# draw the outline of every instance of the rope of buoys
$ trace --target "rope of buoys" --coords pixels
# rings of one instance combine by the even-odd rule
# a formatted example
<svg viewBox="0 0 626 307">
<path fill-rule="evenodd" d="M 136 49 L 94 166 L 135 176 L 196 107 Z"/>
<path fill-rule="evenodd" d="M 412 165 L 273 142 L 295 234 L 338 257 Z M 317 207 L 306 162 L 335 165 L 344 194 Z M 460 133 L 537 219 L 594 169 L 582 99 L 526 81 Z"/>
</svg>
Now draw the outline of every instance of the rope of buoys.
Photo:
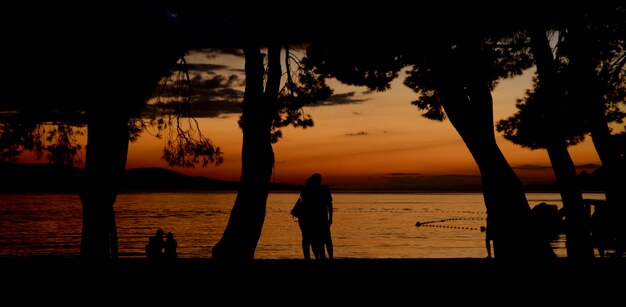
<svg viewBox="0 0 626 307">
<path fill-rule="evenodd" d="M 419 227 L 426 224 L 439 223 L 441 223 L 449 221 L 457 221 L 476 220 L 484 220 L 484 218 L 449 218 L 445 219 L 435 220 L 424 222 L 416 222 L 415 226 Z"/>
<path fill-rule="evenodd" d="M 469 230 L 480 230 L 480 228 L 474 227 L 456 226 L 439 225 L 435 225 L 428 224 L 424 225 L 420 225 L 424 227 L 444 228 L 452 229 Z"/>
<path fill-rule="evenodd" d="M 433 225 L 436 223 L 442 223 L 452 221 L 457 221 L 480 220 L 485 220 L 484 216 L 480 218 L 468 217 L 470 218 L 448 218 L 423 222 L 421 222 L 417 221 L 415 225 L 417 227 L 433 227 L 453 229 L 470 230 L 480 230 L 480 228 L 474 227 L 460 226 L 438 225 Z"/>
<path fill-rule="evenodd" d="M 462 211 L 452 210 L 448 210 L 438 211 L 440 210 L 434 211 L 429 210 L 426 212 L 433 212 L 447 214 L 475 214 L 479 215 L 486 214 L 486 211 Z"/>
<path fill-rule="evenodd" d="M 418 227 L 423 225 L 426 224 L 441 222 L 445 222 L 445 219 L 441 219 L 443 220 L 438 220 L 423 222 L 416 222 L 415 226 L 417 226 Z"/>
</svg>

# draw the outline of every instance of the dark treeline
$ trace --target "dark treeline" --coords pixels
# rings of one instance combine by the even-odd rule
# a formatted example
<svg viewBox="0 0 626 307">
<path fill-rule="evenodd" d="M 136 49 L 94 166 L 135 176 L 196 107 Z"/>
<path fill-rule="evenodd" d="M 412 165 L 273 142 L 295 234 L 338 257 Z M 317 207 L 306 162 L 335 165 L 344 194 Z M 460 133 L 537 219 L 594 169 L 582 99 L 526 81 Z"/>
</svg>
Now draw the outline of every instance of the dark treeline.
<svg viewBox="0 0 626 307">
<path fill-rule="evenodd" d="M 609 124 L 624 118 L 619 108 L 624 101 L 625 8 L 608 4 L 578 8 L 560 4 L 529 5 L 510 10 L 479 4 L 432 4 L 409 8 L 402 5 L 372 9 L 330 10 L 325 5 L 298 11 L 297 7 L 254 7 L 244 15 L 237 8 L 184 1 L 145 1 L 126 8 L 44 3 L 14 6 L 0 24 L 6 37 L 2 47 L 3 71 L 8 78 L 0 97 L 1 162 L 14 164 L 23 150 L 34 150 L 57 164 L 72 164 L 77 149 L 70 127 L 87 126 L 86 177 L 80 187 L 83 206 L 83 231 L 81 254 L 85 259 L 106 261 L 117 256 L 114 204 L 125 167 L 128 144 L 150 124 L 162 129 L 179 128 L 189 106 L 189 76 L 184 56 L 187 51 L 202 48 L 235 48 L 243 51 L 246 78 L 240 125 L 243 132 L 242 169 L 239 191 L 224 235 L 213 251 L 215 261 L 237 265 L 250 265 L 263 226 L 268 192 L 275 159 L 272 145 L 282 137 L 282 126 L 311 127 L 314 121 L 301 107 L 329 97 L 333 92 L 325 83 L 326 77 L 383 92 L 406 71 L 405 85 L 417 92 L 413 102 L 426 118 L 437 120 L 449 119 L 469 149 L 481 173 L 485 204 L 494 230 L 495 257 L 503 260 L 526 259 L 543 260 L 553 258 L 552 250 L 536 231 L 523 187 L 495 141 L 491 91 L 501 79 L 513 77 L 535 66 L 536 72 L 535 86 L 521 102 L 519 115 L 498 125 L 508 138 L 529 148 L 547 148 L 566 209 L 568 253 L 574 260 L 591 258 L 590 230 L 576 176 L 567 148 L 590 134 L 608 177 L 604 186 L 617 240 L 622 243 L 626 236 L 626 207 L 623 136 L 611 132 Z M 164 157 L 173 167 L 221 162 L 221 151 L 192 124 L 190 130 L 179 134 L 164 147 Z M 147 100 L 164 94 L 163 88 L 178 90 L 179 104 L 172 104 L 174 110 L 147 120 L 142 116 Z M 291 58 L 289 49 L 307 45 L 305 58 Z M 543 120 L 526 119 L 525 114 L 534 114 Z"/>
</svg>

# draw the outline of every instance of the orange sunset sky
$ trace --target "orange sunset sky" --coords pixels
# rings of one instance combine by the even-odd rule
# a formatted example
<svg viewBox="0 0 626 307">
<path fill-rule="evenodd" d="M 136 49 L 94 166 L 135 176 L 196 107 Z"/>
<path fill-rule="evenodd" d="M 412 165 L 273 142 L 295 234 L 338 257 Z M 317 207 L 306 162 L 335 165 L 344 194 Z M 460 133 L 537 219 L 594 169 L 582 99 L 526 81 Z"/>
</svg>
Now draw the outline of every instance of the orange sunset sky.
<svg viewBox="0 0 626 307">
<path fill-rule="evenodd" d="M 421 112 L 409 102 L 416 100 L 416 94 L 402 84 L 405 74 L 401 74 L 388 91 L 372 93 L 365 88 L 345 86 L 331 80 L 329 84 L 334 90 L 336 101 L 325 105 L 304 108 L 313 118 L 316 126 L 306 129 L 284 128 L 283 133 L 284 137 L 274 145 L 276 160 L 273 181 L 285 183 L 302 184 L 311 173 L 318 172 L 323 175 L 325 183 L 337 188 L 423 188 L 435 185 L 453 185 L 459 183 L 479 183 L 478 170 L 468 150 L 449 121 L 437 122 L 421 117 Z M 223 113 L 215 117 L 197 118 L 203 133 L 224 151 L 224 163 L 219 166 L 197 167 L 193 169 L 174 169 L 185 174 L 228 180 L 238 180 L 240 176 L 242 133 L 237 123 L 240 113 Z M 547 154 L 544 150 L 529 150 L 513 144 L 497 134 L 498 144 L 524 183 L 544 182 L 554 180 Z M 187 55 L 188 63 L 199 64 L 214 68 L 212 73 L 191 71 L 192 77 L 209 79 L 221 74 L 226 79 L 232 75 L 239 76 L 239 80 L 243 80 L 243 58 L 239 55 L 196 51 Z M 532 71 L 527 71 L 523 76 L 501 81 L 493 92 L 495 121 L 507 117 L 515 112 L 515 103 L 531 85 Z M 127 168 L 169 166 L 161 158 L 164 141 L 144 132 L 140 139 L 130 145 Z M 575 163 L 583 171 L 585 163 L 599 165 L 599 160 L 588 137 L 583 143 L 569 149 Z M 587 171 L 593 170 L 594 166 L 587 166 Z M 240 83 L 237 89 L 244 91 Z"/>
<path fill-rule="evenodd" d="M 311 173 L 318 172 L 324 176 L 324 181 L 334 187 L 352 188 L 403 187 L 422 187 L 434 184 L 477 182 L 478 169 L 459 135 L 448 121 L 438 122 L 421 117 L 416 107 L 409 103 L 416 99 L 416 94 L 402 84 L 405 76 L 400 76 L 388 91 L 372 93 L 365 88 L 345 86 L 335 82 L 329 83 L 338 97 L 348 97 L 351 102 L 305 108 L 305 112 L 313 116 L 315 127 L 305 129 L 287 128 L 283 130 L 284 137 L 274 145 L 276 160 L 273 181 L 298 184 L 302 184 Z M 239 115 L 231 113 L 209 118 L 198 118 L 203 132 L 224 150 L 225 161 L 221 166 L 178 170 L 187 174 L 230 180 L 238 180 L 240 173 L 242 133 L 237 123 Z M 524 182 L 553 180 L 548 157 L 544 150 L 531 151 L 515 145 L 498 135 L 498 143 L 510 163 Z M 532 70 L 517 78 L 502 81 L 494 91 L 494 120 L 504 119 L 515 112 L 515 103 L 531 85 Z M 168 167 L 161 157 L 163 141 L 149 136 L 145 136 L 130 146 L 128 167 Z M 204 63 L 223 66 L 215 72 L 227 76 L 241 74 L 244 64 L 241 56 L 193 52 L 186 57 L 190 63 Z M 590 139 L 569 149 L 577 165 L 600 164 Z"/>
</svg>

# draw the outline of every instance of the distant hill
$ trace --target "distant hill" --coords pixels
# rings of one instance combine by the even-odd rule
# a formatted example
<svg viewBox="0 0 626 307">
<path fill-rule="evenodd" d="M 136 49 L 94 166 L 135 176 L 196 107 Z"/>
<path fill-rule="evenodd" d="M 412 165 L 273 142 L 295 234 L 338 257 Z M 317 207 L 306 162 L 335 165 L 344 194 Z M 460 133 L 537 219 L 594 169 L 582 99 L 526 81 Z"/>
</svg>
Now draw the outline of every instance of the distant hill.
<svg viewBox="0 0 626 307">
<path fill-rule="evenodd" d="M 78 168 L 69 168 L 46 164 L 15 164 L 13 165 L 0 165 L 0 192 L 79 192 L 85 170 Z M 203 190 L 215 190 L 236 191 L 239 186 L 239 182 L 221 180 L 200 176 L 189 176 L 172 170 L 161 168 L 138 168 L 127 170 L 121 182 L 121 191 L 180 191 Z M 271 183 L 270 190 L 300 190 L 301 186 L 277 183 Z"/>
<path fill-rule="evenodd" d="M 239 182 L 222 180 L 201 176 L 189 176 L 169 169 L 159 168 L 136 168 L 127 170 L 125 173 L 123 184 L 123 190 L 140 191 L 153 191 L 182 190 L 238 190 L 239 186 Z M 301 190 L 300 186 L 278 183 L 270 183 L 270 190 Z"/>
<path fill-rule="evenodd" d="M 13 164 L 9 165 L 0 165 L 0 192 L 78 192 L 80 183 L 83 176 L 83 170 L 75 168 L 68 168 L 47 164 Z"/>
<path fill-rule="evenodd" d="M 172 170 L 161 168 L 137 168 L 127 170 L 123 179 L 122 190 L 141 191 L 186 190 L 237 190 L 239 185 L 238 182 L 220 180 L 206 177 L 193 177 Z"/>
<path fill-rule="evenodd" d="M 66 168 L 48 164 L 16 164 L 12 165 L 0 165 L 0 192 L 61 192 L 76 193 L 80 191 L 80 185 L 83 181 L 84 170 L 79 168 Z M 137 168 L 127 170 L 121 184 L 121 191 L 190 191 L 213 190 L 236 191 L 240 182 L 220 180 L 201 176 L 189 176 L 170 169 L 160 168 Z M 439 185 L 423 186 L 418 189 L 414 187 L 388 187 L 374 190 L 379 191 L 427 191 L 448 192 L 452 191 L 461 192 L 481 192 L 480 181 L 477 182 L 463 182 L 450 185 Z M 605 175 L 603 169 L 600 168 L 591 173 L 583 171 L 578 176 L 583 191 L 589 192 L 602 190 Z M 525 192 L 559 192 L 556 183 L 542 184 L 536 183 L 524 184 Z M 301 186 L 277 183 L 271 183 L 270 190 L 275 191 L 292 191 L 301 190 Z M 339 191 L 342 189 L 334 188 L 333 190 Z"/>
<path fill-rule="evenodd" d="M 581 188 L 583 192 L 602 192 L 606 180 L 606 176 L 603 167 L 600 167 L 593 171 L 594 172 L 581 171 L 577 176 L 578 183 Z M 559 192 L 558 186 L 556 182 L 551 183 L 543 184 L 539 183 L 529 184 L 525 184 L 524 188 L 526 192 Z"/>
<path fill-rule="evenodd" d="M 606 173 L 604 167 L 599 167 L 599 168 L 590 173 L 583 171 L 578 175 L 579 182 L 584 191 L 602 191 L 606 183 Z"/>
</svg>

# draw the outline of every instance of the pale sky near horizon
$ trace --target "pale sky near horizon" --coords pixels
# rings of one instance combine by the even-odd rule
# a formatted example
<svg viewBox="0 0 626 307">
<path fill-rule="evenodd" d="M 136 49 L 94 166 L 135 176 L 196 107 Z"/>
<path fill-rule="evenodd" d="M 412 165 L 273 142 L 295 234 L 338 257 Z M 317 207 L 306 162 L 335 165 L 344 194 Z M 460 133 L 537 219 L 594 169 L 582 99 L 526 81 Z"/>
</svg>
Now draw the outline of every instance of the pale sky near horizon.
<svg viewBox="0 0 626 307">
<path fill-rule="evenodd" d="M 459 183 L 477 182 L 478 170 L 469 152 L 449 121 L 437 122 L 421 117 L 421 112 L 409 102 L 416 100 L 416 94 L 402 84 L 405 76 L 401 75 L 387 92 L 369 93 L 366 88 L 345 86 L 336 82 L 329 82 L 335 94 L 344 94 L 352 103 L 346 103 L 304 108 L 315 120 L 315 127 L 304 129 L 286 128 L 282 131 L 284 136 L 274 147 L 276 158 L 273 181 L 296 184 L 302 184 L 311 173 L 318 172 L 323 175 L 325 183 L 335 187 L 348 188 L 411 187 Z M 210 165 L 206 168 L 173 169 L 191 175 L 238 181 L 240 173 L 242 133 L 237 123 L 240 114 L 229 113 L 215 117 L 198 119 L 204 135 L 213 140 L 224 152 L 224 163 L 217 167 Z M 498 145 L 523 182 L 554 180 L 546 151 L 524 149 L 505 140 L 497 133 Z M 493 92 L 495 121 L 508 117 L 515 112 L 515 103 L 531 85 L 532 71 L 516 78 L 502 81 Z M 131 144 L 129 151 L 128 168 L 141 167 L 167 167 L 166 161 L 161 160 L 163 141 L 145 134 L 138 142 Z M 222 55 L 212 58 L 198 52 L 187 56 L 189 63 L 220 65 L 216 72 L 224 75 L 241 74 L 243 58 L 233 55 Z M 589 138 L 584 142 L 569 149 L 576 165 L 600 164 Z"/>
</svg>

